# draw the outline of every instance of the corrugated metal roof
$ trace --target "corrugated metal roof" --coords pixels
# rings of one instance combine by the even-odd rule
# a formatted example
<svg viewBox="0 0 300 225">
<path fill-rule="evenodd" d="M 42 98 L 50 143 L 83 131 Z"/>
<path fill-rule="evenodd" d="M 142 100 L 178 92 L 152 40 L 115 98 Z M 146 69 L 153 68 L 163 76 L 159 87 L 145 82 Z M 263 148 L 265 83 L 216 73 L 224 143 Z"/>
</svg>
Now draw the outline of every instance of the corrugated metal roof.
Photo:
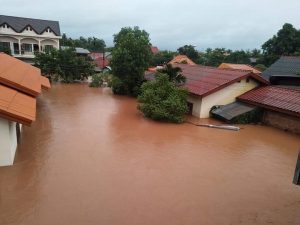
<svg viewBox="0 0 300 225">
<path fill-rule="evenodd" d="M 292 57 L 287 56 L 283 56 L 273 64 L 262 73 L 262 75 L 265 79 L 269 80 L 270 76 L 277 75 L 287 75 L 285 76 L 291 75 L 295 75 L 298 73 L 300 73 L 300 57 L 296 57 L 290 56 Z"/>
<path fill-rule="evenodd" d="M 0 53 L 0 83 L 1 83 L 12 88 L 25 93 L 33 96 L 37 96 L 41 91 L 41 73 L 39 69 L 24 62 L 8 55 L 4 53 Z"/>
<path fill-rule="evenodd" d="M 206 96 L 223 88 L 233 83 L 246 78 L 250 77 L 256 80 L 261 83 L 267 84 L 268 82 L 259 75 L 252 73 L 248 71 L 230 70 L 230 69 L 225 70 L 216 68 L 197 65 L 193 66 L 192 65 L 178 64 L 177 66 L 182 69 L 182 74 L 187 78 L 185 86 L 189 89 L 190 93 L 201 96 Z"/>
<path fill-rule="evenodd" d="M 276 86 L 264 86 L 266 87 L 261 87 L 250 91 L 238 97 L 238 100 L 265 108 L 295 116 L 300 117 L 300 90 L 292 89 L 285 88 Z"/>
<path fill-rule="evenodd" d="M 256 109 L 256 107 L 243 103 L 239 102 L 235 102 L 227 105 L 222 106 L 219 108 L 212 110 L 212 114 L 227 121 L 229 121 L 236 117 L 244 114 Z"/>
<path fill-rule="evenodd" d="M 54 21 L 37 19 L 18 17 L 12 16 L 0 15 L 0 26 L 3 24 L 7 24 L 14 30 L 18 33 L 20 33 L 26 28 L 29 26 L 38 34 L 42 34 L 47 28 L 50 28 L 55 35 L 60 36 L 60 28 L 59 23 L 58 21 Z"/>
</svg>

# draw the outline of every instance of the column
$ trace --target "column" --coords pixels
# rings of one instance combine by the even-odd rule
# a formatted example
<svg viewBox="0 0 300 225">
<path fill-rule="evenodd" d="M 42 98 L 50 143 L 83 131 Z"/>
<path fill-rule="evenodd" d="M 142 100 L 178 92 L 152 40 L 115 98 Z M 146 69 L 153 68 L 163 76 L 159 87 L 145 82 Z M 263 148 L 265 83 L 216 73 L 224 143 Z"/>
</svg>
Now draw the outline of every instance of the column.
<svg viewBox="0 0 300 225">
<path fill-rule="evenodd" d="M 22 40 L 18 39 L 19 49 L 19 55 L 21 55 L 21 41 Z"/>
</svg>

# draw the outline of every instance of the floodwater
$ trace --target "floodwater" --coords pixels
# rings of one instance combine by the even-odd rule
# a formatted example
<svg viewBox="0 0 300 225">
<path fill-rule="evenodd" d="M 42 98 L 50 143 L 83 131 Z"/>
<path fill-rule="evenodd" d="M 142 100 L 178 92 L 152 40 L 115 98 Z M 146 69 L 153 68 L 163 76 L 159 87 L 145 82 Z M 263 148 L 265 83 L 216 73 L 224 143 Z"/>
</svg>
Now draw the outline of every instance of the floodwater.
<svg viewBox="0 0 300 225">
<path fill-rule="evenodd" d="M 108 88 L 94 89 L 82 84 L 54 85 L 50 91 L 43 93 L 38 102 L 38 119 L 31 127 L 25 127 L 13 167 L 0 167 L 0 225 L 158 225 L 230 225 L 241 224 L 246 225 L 261 224 L 300 225 L 300 187 L 292 184 L 293 175 L 300 142 L 299 136 L 268 127 L 248 125 L 238 132 L 199 127 L 188 124 L 179 125 L 158 123 L 143 118 L 136 109 L 136 102 L 133 98 L 113 96 Z"/>
</svg>

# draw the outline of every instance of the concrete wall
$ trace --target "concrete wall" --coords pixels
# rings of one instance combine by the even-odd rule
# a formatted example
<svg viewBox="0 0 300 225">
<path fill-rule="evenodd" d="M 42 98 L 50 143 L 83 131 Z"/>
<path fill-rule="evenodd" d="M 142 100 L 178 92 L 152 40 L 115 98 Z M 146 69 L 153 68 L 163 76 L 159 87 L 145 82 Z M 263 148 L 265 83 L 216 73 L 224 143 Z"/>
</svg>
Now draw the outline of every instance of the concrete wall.
<svg viewBox="0 0 300 225">
<path fill-rule="evenodd" d="M 16 122 L 11 122 L 7 120 L 0 118 L 0 166 L 5 166 L 12 165 L 14 160 L 15 154 L 17 147 Z"/>
<path fill-rule="evenodd" d="M 209 118 L 209 112 L 213 106 L 218 105 L 225 105 L 236 101 L 236 97 L 258 86 L 258 82 L 253 79 L 250 78 L 247 83 L 247 79 L 242 80 L 224 88 L 218 91 L 203 98 L 202 99 L 200 114 L 201 115 L 197 117 L 204 118 Z"/>
<path fill-rule="evenodd" d="M 201 98 L 196 96 L 190 95 L 189 94 L 187 101 L 193 104 L 193 108 L 192 115 L 196 117 L 200 117 L 201 105 Z"/>
<path fill-rule="evenodd" d="M 269 110 L 265 110 L 263 120 L 264 123 L 268 125 L 282 129 L 288 131 L 295 133 L 300 134 L 300 118 L 273 111 Z"/>
</svg>

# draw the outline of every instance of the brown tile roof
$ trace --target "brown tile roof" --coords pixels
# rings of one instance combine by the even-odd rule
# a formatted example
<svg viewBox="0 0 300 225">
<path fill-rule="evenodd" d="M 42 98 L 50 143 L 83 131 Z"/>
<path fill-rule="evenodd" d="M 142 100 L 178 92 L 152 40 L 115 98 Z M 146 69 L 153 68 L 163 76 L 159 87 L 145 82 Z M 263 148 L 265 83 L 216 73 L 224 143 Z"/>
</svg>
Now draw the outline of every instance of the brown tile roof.
<svg viewBox="0 0 300 225">
<path fill-rule="evenodd" d="M 197 65 L 194 66 L 182 64 L 176 65 L 182 69 L 182 74 L 187 78 L 185 86 L 188 88 L 190 93 L 200 96 L 206 96 L 232 84 L 243 79 L 250 77 L 254 79 L 263 84 L 268 84 L 268 82 L 259 75 L 252 73 L 248 71 L 232 70 L 225 70 L 216 68 Z"/>
<path fill-rule="evenodd" d="M 298 117 L 300 117 L 300 90 L 284 88 L 276 86 L 264 86 L 266 87 L 261 87 L 250 91 L 238 97 L 238 100 L 251 104 L 265 108 L 284 113 Z"/>
<path fill-rule="evenodd" d="M 227 63 L 223 63 L 217 68 L 224 69 L 232 69 L 239 70 L 250 71 L 256 74 L 261 74 L 261 71 L 258 70 L 250 65 L 242 64 L 233 64 Z"/>
<path fill-rule="evenodd" d="M 176 56 L 168 63 L 173 65 L 182 64 L 184 63 L 182 62 L 186 62 L 186 64 L 191 65 L 196 65 L 196 63 L 195 63 L 185 55 L 178 55 Z"/>
<path fill-rule="evenodd" d="M 42 88 L 47 90 L 51 88 L 51 86 L 48 78 L 47 78 L 43 76 L 40 77 L 41 81 L 40 79 L 41 83 L 41 86 Z"/>
<path fill-rule="evenodd" d="M 31 125 L 31 123 L 35 120 L 36 110 L 36 100 L 35 98 L 22 93 L 0 84 L 0 116 L 3 118 L 13 121 L 21 123 L 25 125 Z"/>
<path fill-rule="evenodd" d="M 41 74 L 39 69 L 12 57 L 4 53 L 0 53 L 0 83 L 13 88 L 17 90 L 36 97 L 41 91 L 41 81 L 40 74 Z"/>
</svg>

